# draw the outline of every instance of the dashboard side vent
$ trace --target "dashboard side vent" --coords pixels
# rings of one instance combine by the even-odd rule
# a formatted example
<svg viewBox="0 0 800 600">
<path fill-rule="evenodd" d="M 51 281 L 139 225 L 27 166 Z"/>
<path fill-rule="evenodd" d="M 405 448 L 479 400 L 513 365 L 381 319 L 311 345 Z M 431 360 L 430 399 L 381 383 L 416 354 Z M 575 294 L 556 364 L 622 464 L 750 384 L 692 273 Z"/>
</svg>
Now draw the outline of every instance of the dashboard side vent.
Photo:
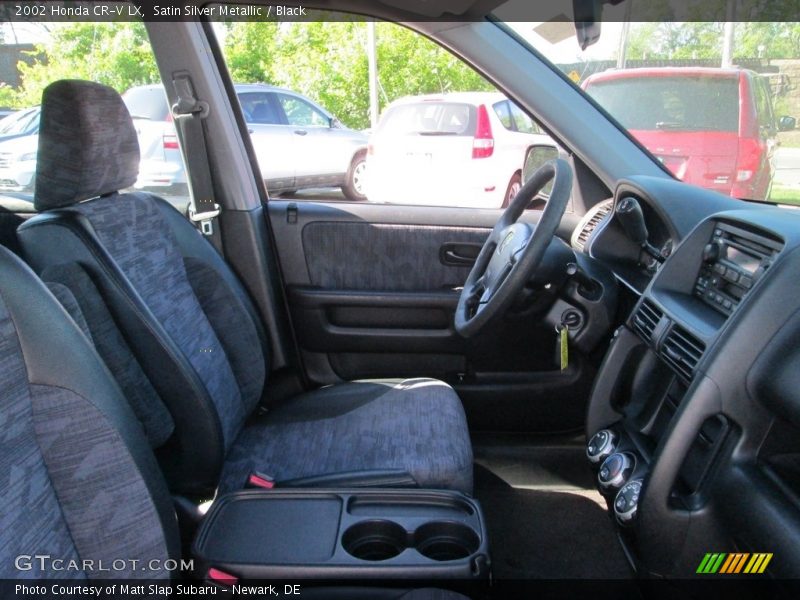
<svg viewBox="0 0 800 600">
<path fill-rule="evenodd" d="M 662 348 L 662 356 L 675 370 L 687 380 L 691 380 L 695 370 L 705 350 L 705 344 L 678 325 L 674 325 L 665 338 Z"/>
<path fill-rule="evenodd" d="M 611 211 L 613 205 L 613 201 L 607 201 L 598 205 L 583 226 L 575 239 L 575 244 L 579 250 L 583 250 L 587 241 L 596 228 Z"/>
<path fill-rule="evenodd" d="M 646 341 L 652 341 L 653 334 L 664 312 L 659 309 L 649 300 L 645 299 L 635 314 L 633 320 L 633 327 L 638 334 Z"/>
</svg>

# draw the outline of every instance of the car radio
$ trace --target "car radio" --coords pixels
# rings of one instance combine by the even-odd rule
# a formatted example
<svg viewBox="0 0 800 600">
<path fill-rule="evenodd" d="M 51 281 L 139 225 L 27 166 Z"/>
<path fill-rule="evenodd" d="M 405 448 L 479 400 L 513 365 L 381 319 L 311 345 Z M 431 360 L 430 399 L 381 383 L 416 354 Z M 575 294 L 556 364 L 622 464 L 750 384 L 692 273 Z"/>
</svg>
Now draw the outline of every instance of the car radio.
<svg viewBox="0 0 800 600">
<path fill-rule="evenodd" d="M 703 262 L 694 287 L 694 294 L 718 311 L 726 315 L 731 314 L 745 295 L 771 264 L 774 254 L 780 250 L 783 245 L 773 239 L 740 228 L 727 223 L 717 222 L 715 226 L 710 240 L 703 250 Z"/>
</svg>

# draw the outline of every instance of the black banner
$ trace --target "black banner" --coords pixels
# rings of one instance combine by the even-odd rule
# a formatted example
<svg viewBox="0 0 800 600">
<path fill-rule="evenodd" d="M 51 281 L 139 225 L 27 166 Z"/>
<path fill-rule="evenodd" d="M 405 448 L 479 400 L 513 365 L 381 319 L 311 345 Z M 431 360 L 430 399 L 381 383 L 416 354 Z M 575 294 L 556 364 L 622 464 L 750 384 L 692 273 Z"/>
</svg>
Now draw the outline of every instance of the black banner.
<svg viewBox="0 0 800 600">
<path fill-rule="evenodd" d="M 150 2 L 93 1 L 89 0 L 0 0 L 0 20 L 15 22 L 129 21 L 316 21 L 364 20 L 375 17 L 387 20 L 410 21 L 478 21 L 493 18 L 509 22 L 623 21 L 638 22 L 688 21 L 709 22 L 797 21 L 800 14 L 800 0 L 478 0 L 376 0 L 361 3 L 318 0 L 306 2 L 291 0 L 280 2 L 236 1 L 223 3 L 204 0 L 157 0 Z M 366 15 L 348 11 L 359 11 L 361 6 Z"/>
</svg>

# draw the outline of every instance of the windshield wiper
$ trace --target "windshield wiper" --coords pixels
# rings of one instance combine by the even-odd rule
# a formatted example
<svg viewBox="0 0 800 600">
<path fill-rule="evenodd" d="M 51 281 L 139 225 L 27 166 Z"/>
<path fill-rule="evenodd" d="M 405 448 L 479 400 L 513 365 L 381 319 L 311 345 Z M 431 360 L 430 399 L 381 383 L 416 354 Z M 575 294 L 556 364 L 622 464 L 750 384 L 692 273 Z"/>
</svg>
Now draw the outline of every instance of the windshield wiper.
<svg viewBox="0 0 800 600">
<path fill-rule="evenodd" d="M 455 132 L 451 131 L 441 131 L 430 130 L 426 131 L 419 131 L 414 133 L 419 135 L 430 136 L 452 136 L 459 135 Z"/>
</svg>

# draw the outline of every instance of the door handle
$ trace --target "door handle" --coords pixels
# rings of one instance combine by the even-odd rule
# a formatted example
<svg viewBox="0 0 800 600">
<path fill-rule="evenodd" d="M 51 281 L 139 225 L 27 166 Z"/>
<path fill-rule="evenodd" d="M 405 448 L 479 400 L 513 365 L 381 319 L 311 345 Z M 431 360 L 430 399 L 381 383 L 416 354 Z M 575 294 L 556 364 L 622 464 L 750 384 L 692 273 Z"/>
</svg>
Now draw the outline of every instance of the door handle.
<svg viewBox="0 0 800 600">
<path fill-rule="evenodd" d="M 474 243 L 455 243 L 449 242 L 444 244 L 440 247 L 439 254 L 440 262 L 445 265 L 452 266 L 469 266 L 474 264 L 483 245 Z"/>
<path fill-rule="evenodd" d="M 294 133 L 298 135 L 303 136 L 307 135 L 308 132 L 305 130 L 295 130 Z"/>
</svg>

